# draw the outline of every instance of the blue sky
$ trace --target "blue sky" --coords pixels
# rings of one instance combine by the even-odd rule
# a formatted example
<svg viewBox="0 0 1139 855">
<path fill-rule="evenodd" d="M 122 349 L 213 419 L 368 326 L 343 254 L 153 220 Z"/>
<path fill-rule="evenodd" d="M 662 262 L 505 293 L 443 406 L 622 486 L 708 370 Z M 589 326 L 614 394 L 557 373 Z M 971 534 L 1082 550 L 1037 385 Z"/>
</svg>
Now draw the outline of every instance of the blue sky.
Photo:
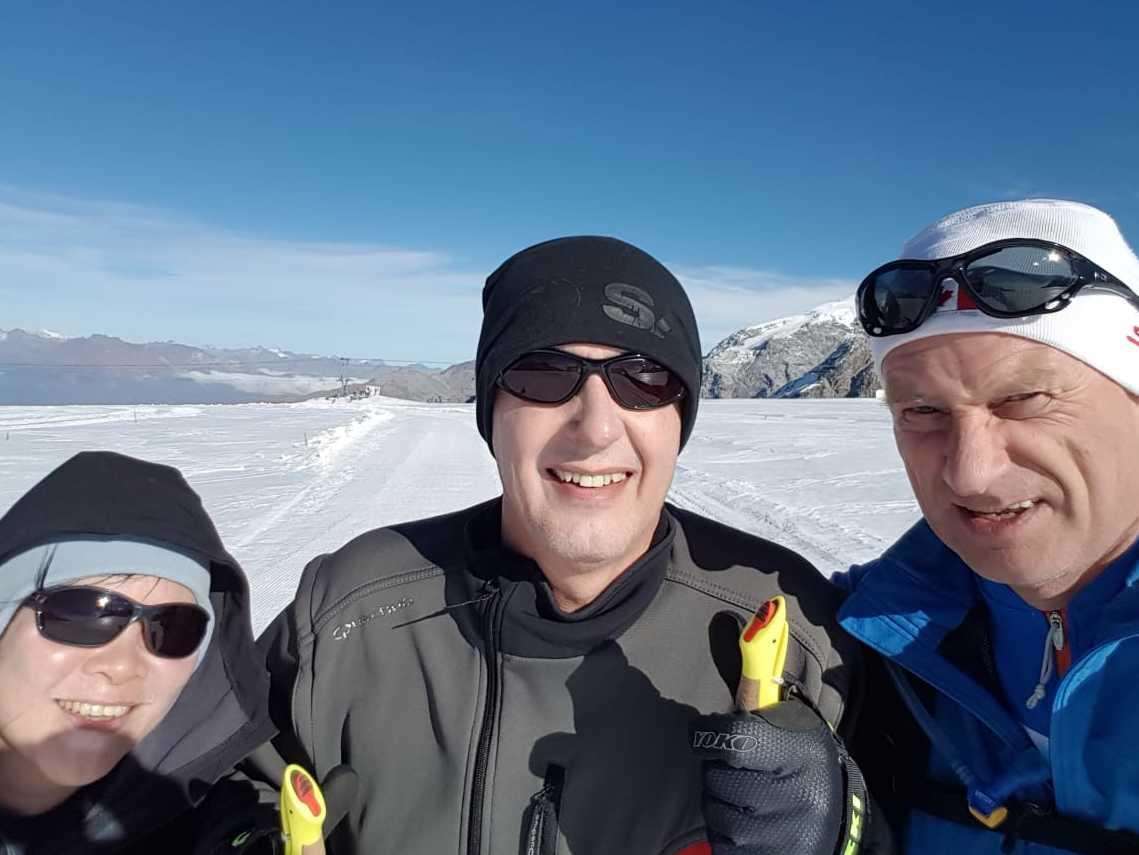
<svg viewBox="0 0 1139 855">
<path fill-rule="evenodd" d="M 610 233 L 637 243 L 670 265 L 691 289 L 706 349 L 737 328 L 849 294 L 863 273 L 893 255 L 907 236 L 941 214 L 969 204 L 1028 195 L 1062 196 L 1096 204 L 1114 214 L 1133 244 L 1139 243 L 1139 86 L 1134 47 L 1139 21 L 1137 4 L 947 3 L 926 11 L 908 3 L 701 3 L 666 11 L 631 3 L 305 4 L 284 2 L 63 4 L 45 1 L 8 6 L 0 37 L 0 325 L 223 345 L 263 344 L 335 355 L 450 361 L 470 357 L 478 333 L 480 283 L 499 261 L 525 245 L 564 233 Z"/>
</svg>

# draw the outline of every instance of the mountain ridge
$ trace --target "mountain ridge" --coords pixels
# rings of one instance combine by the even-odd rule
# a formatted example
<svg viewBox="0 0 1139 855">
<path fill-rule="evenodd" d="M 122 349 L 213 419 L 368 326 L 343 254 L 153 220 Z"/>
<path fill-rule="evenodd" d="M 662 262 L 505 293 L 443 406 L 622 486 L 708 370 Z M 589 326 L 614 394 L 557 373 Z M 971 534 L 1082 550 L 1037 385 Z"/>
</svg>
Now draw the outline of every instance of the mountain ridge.
<svg viewBox="0 0 1139 855">
<path fill-rule="evenodd" d="M 722 340 L 704 357 L 701 396 L 708 398 L 778 398 L 873 397 L 880 385 L 865 336 L 858 323 L 852 298 L 825 303 L 807 312 L 776 319 L 743 328 Z"/>
<path fill-rule="evenodd" d="M 466 401 L 473 393 L 473 378 L 468 389 L 455 365 L 441 372 L 418 366 L 395 366 L 376 359 L 352 359 L 296 353 L 275 347 L 259 346 L 232 348 L 188 345 L 172 341 L 133 342 L 100 333 L 71 338 L 49 331 L 32 332 L 15 328 L 0 331 L 0 404 L 179 404 L 273 402 L 295 401 L 318 396 L 344 394 L 351 385 L 355 394 L 380 394 L 424 400 Z"/>
<path fill-rule="evenodd" d="M 0 331 L 0 404 L 143 404 L 283 402 L 322 396 L 375 394 L 418 401 L 449 403 L 473 401 L 475 390 L 474 361 L 461 362 L 439 370 L 417 365 L 393 365 L 377 359 L 366 360 L 302 354 L 268 346 L 233 348 L 188 345 L 173 341 L 136 343 L 99 333 L 69 338 L 48 330 L 32 332 L 17 328 Z M 865 336 L 858 324 L 852 298 L 822 304 L 809 311 L 750 325 L 724 338 L 704 356 L 701 398 L 757 398 L 873 397 L 880 385 Z"/>
</svg>

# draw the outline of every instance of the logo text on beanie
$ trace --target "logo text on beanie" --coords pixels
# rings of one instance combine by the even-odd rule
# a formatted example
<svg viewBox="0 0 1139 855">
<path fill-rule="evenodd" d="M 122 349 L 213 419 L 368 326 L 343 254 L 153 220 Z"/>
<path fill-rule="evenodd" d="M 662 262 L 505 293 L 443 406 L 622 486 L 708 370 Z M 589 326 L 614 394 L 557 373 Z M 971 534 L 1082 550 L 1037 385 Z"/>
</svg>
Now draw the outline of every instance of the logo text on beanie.
<svg viewBox="0 0 1139 855">
<path fill-rule="evenodd" d="M 1133 330 L 1135 337 L 1128 335 L 1127 340 L 1134 345 L 1139 346 L 1139 326 L 1135 326 Z"/>
<path fill-rule="evenodd" d="M 665 318 L 657 319 L 653 311 L 654 301 L 650 294 L 636 286 L 625 283 L 613 282 L 605 285 L 604 294 L 610 302 L 603 305 L 603 311 L 610 319 L 639 329 L 651 331 L 657 338 L 664 338 L 665 334 L 671 331 L 671 326 Z"/>
</svg>

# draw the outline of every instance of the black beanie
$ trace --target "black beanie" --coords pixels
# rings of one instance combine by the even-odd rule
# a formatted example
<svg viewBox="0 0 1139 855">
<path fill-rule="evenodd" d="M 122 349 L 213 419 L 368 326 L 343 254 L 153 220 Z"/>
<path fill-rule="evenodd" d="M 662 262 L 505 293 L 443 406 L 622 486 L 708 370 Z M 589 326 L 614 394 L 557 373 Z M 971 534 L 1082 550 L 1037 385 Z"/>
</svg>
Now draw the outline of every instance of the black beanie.
<svg viewBox="0 0 1139 855">
<path fill-rule="evenodd" d="M 505 261 L 486 281 L 482 298 L 484 312 L 476 359 L 476 414 L 479 431 L 493 452 L 491 433 L 496 378 L 516 359 L 533 350 L 575 343 L 604 345 L 649 356 L 677 374 L 687 389 L 681 402 L 682 424 L 680 447 L 685 445 L 695 421 L 701 384 L 702 354 L 694 314 L 681 284 L 659 261 L 632 245 L 611 237 L 580 236 L 555 239 L 526 248 Z"/>
</svg>

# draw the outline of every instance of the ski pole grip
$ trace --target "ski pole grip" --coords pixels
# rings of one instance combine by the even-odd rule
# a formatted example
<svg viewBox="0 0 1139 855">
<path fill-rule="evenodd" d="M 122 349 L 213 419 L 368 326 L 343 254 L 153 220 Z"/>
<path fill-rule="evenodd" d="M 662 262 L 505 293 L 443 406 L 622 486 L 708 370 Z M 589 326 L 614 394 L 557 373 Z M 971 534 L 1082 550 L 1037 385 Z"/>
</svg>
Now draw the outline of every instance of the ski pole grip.
<svg viewBox="0 0 1139 855">
<path fill-rule="evenodd" d="M 323 795 L 315 779 L 302 766 L 291 764 L 284 769 L 281 789 L 280 820 L 286 855 L 324 855 L 325 849 L 322 834 L 327 811 Z"/>
<path fill-rule="evenodd" d="M 741 634 L 739 643 L 741 654 L 741 673 L 736 694 L 736 702 L 739 709 L 745 712 L 754 712 L 771 706 L 781 701 L 782 675 L 787 651 L 789 628 L 787 620 L 785 599 L 781 596 L 776 596 L 761 605 Z"/>
</svg>

